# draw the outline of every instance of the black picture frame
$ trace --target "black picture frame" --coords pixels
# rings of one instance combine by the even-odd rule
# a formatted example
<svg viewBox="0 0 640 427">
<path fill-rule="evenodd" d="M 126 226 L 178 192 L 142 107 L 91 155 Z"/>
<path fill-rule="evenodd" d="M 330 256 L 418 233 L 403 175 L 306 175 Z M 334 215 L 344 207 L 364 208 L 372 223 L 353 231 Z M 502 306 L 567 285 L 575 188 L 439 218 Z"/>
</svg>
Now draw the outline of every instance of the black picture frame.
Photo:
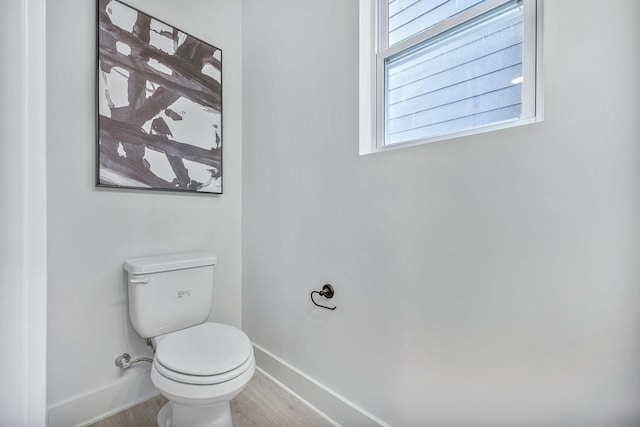
<svg viewBox="0 0 640 427">
<path fill-rule="evenodd" d="M 222 194 L 222 144 L 222 50 L 119 0 L 97 0 L 96 73 L 96 186 L 104 187 Z"/>
</svg>

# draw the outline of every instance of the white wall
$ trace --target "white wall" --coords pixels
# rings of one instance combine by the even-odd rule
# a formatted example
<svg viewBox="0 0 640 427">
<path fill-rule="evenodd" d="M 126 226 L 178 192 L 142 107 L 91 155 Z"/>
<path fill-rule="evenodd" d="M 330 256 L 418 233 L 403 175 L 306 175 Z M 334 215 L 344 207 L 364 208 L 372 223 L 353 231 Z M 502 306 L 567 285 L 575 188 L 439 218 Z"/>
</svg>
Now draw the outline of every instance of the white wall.
<svg viewBox="0 0 640 427">
<path fill-rule="evenodd" d="M 44 97 L 45 77 L 44 0 L 0 2 L 0 94 L 0 220 L 0 340 L 2 347 L 0 354 L 0 412 L 3 425 L 38 426 L 45 424 L 46 402 L 46 190 L 45 101 Z"/>
<path fill-rule="evenodd" d="M 69 425 L 97 416 L 154 392 L 148 380 L 148 367 L 135 368 L 123 373 L 114 366 L 114 357 L 126 350 L 133 355 L 150 354 L 129 323 L 125 278 L 122 266 L 124 260 L 132 257 L 192 250 L 209 250 L 219 255 L 212 319 L 239 326 L 241 322 L 241 160 L 242 119 L 240 3 L 234 0 L 193 0 L 186 2 L 167 0 L 128 0 L 129 4 L 223 49 L 224 107 L 224 195 L 218 196 L 142 191 L 95 189 L 94 73 L 95 69 L 95 2 L 83 0 L 49 0 L 47 15 L 48 85 L 49 307 L 48 385 L 51 425 Z"/>
<path fill-rule="evenodd" d="M 245 0 L 243 7 L 244 172 L 243 203 L 243 326 L 258 345 L 393 426 L 634 426 L 640 424 L 640 195 L 640 49 L 640 3 L 634 0 L 599 1 L 570 0 L 545 2 L 545 119 L 543 123 L 362 157 L 358 155 L 358 2 L 339 0 Z M 330 312 L 312 306 L 308 293 L 327 281 L 335 286 L 337 311 Z"/>
</svg>

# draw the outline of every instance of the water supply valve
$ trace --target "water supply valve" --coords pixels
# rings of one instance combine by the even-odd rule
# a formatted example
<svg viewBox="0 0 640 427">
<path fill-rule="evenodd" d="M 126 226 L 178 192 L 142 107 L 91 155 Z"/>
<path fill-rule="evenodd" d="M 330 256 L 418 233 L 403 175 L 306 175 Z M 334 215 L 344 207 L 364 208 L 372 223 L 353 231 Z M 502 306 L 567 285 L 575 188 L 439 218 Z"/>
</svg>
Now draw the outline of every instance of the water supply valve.
<svg viewBox="0 0 640 427">
<path fill-rule="evenodd" d="M 135 364 L 140 362 L 144 362 L 153 363 L 153 359 L 144 357 L 138 358 L 132 360 L 130 355 L 128 353 L 124 353 L 117 356 L 114 363 L 118 367 L 124 370 L 128 369 Z"/>
<path fill-rule="evenodd" d="M 132 366 L 131 361 L 131 357 L 128 353 L 124 353 L 122 354 L 117 356 L 115 360 L 115 366 L 122 368 L 124 371 Z"/>
</svg>

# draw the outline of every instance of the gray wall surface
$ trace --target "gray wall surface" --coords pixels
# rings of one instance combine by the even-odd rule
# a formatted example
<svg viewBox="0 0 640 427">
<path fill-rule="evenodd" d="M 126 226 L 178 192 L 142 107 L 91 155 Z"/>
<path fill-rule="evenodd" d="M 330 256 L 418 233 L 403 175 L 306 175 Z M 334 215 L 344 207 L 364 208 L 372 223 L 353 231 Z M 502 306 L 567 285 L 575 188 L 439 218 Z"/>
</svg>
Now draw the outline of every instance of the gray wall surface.
<svg viewBox="0 0 640 427">
<path fill-rule="evenodd" d="M 115 356 L 125 351 L 139 355 L 151 353 L 131 326 L 128 315 L 127 292 L 123 263 L 127 258 L 206 249 L 218 255 L 212 319 L 237 326 L 241 325 L 241 166 L 242 118 L 240 4 L 234 0 L 201 0 L 178 3 L 172 0 L 153 1 L 135 0 L 126 3 L 222 49 L 224 73 L 224 163 L 225 187 L 223 196 L 95 188 L 95 62 L 96 2 L 81 0 L 50 0 L 47 8 L 48 98 L 48 226 L 49 232 L 48 403 L 56 408 L 52 417 L 61 425 L 71 425 L 67 415 L 84 411 L 89 416 L 97 416 L 143 396 L 143 390 L 153 390 L 149 380 L 148 367 L 122 372 L 113 366 Z M 71 368 L 71 358 L 78 362 Z"/>
<path fill-rule="evenodd" d="M 243 327 L 257 344 L 393 426 L 514 426 L 619 427 L 640 425 L 640 190 L 640 25 L 640 3 L 634 0 L 545 1 L 544 42 L 545 122 L 367 156 L 358 155 L 358 2 L 338 0 L 244 0 L 243 5 L 244 178 L 243 193 Z M 328 282 L 335 286 L 337 311 L 331 312 L 312 306 L 308 293 Z"/>
</svg>

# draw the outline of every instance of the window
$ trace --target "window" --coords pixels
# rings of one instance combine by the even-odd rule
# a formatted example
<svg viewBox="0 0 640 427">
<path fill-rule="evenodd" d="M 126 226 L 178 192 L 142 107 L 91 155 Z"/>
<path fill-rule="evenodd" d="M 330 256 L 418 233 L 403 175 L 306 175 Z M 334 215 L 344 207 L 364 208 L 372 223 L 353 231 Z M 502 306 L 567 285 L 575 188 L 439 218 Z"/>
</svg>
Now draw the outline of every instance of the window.
<svg viewBox="0 0 640 427">
<path fill-rule="evenodd" d="M 360 0 L 361 14 L 360 64 L 361 68 L 360 103 L 361 154 L 393 148 L 455 137 L 542 120 L 541 101 L 541 0 Z"/>
</svg>

